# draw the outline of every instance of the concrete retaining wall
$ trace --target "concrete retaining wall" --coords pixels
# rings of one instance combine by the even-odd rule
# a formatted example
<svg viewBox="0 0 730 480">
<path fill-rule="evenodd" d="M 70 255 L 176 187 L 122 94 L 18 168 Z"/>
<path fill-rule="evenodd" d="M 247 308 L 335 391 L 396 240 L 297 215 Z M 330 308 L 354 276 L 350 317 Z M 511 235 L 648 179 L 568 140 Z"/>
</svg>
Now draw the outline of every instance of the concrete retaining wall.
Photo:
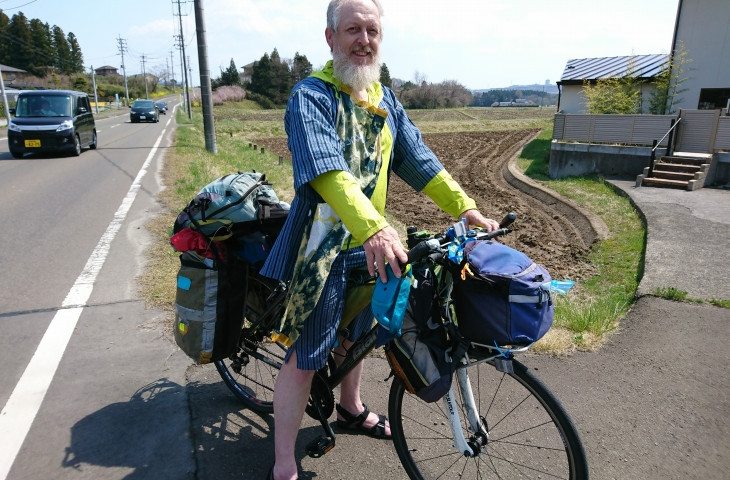
<svg viewBox="0 0 730 480">
<path fill-rule="evenodd" d="M 715 185 L 719 185 L 730 186 L 730 152 L 723 152 L 719 153 L 716 153 L 717 161 L 715 164 L 715 170 L 713 180 Z"/>
<path fill-rule="evenodd" d="M 642 173 L 644 168 L 649 166 L 651 151 L 651 147 L 639 147 L 578 143 L 565 143 L 552 140 L 549 164 L 549 175 L 552 179 L 593 174 L 599 174 L 607 177 L 633 179 L 638 175 Z M 705 182 L 705 186 L 713 186 L 730 185 L 730 152 L 720 152 L 715 154 Z M 665 148 L 658 148 L 656 152 L 657 159 L 666 153 Z"/>
<path fill-rule="evenodd" d="M 549 176 L 553 179 L 571 176 L 580 176 L 592 174 L 599 174 L 614 177 L 634 178 L 643 171 L 645 167 L 649 166 L 651 151 L 651 147 L 639 147 L 576 143 L 565 143 L 554 141 L 551 144 L 551 150 L 549 162 Z M 657 157 L 665 153 L 664 149 L 657 149 Z"/>
</svg>

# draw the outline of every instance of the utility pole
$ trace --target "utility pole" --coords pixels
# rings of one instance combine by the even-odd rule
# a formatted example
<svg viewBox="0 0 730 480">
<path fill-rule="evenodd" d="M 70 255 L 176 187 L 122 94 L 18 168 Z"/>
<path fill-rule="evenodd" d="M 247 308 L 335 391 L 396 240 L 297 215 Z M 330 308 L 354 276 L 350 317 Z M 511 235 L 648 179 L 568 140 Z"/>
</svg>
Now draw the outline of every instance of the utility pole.
<svg viewBox="0 0 730 480">
<path fill-rule="evenodd" d="M 208 64 L 206 38 L 202 0 L 194 0 L 195 11 L 196 29 L 198 48 L 198 55 L 200 76 L 201 99 L 203 114 L 204 130 L 206 149 L 213 154 L 217 154 L 217 148 L 214 125 L 211 82 Z"/>
<path fill-rule="evenodd" d="M 98 103 L 97 86 L 96 88 L 95 72 L 92 64 L 91 66 L 92 82 L 94 94 L 94 98 L 96 114 L 98 115 L 99 113 Z"/>
<path fill-rule="evenodd" d="M 184 71 L 184 66 L 182 49 L 181 44 L 182 44 L 182 40 L 180 35 L 176 35 L 175 38 L 177 42 L 176 45 L 179 49 L 180 57 L 181 72 L 185 72 Z M 181 83 L 180 81 L 183 107 L 183 111 L 187 111 L 187 103 L 185 100 L 185 94 L 184 90 L 185 84 L 183 78 L 184 78 L 183 73 L 181 73 Z"/>
<path fill-rule="evenodd" d="M 189 90 L 188 75 L 187 67 L 185 63 L 185 46 L 183 34 L 183 30 L 181 8 L 181 0 L 177 0 L 179 22 L 180 26 L 180 41 L 181 53 L 183 64 L 184 81 L 185 89 L 186 100 L 188 107 L 188 115 L 189 119 L 192 119 L 192 115 Z"/>
<path fill-rule="evenodd" d="M 175 90 L 175 81 L 174 68 L 173 53 L 174 52 L 170 51 L 170 62 L 171 74 L 173 85 L 172 83 L 173 93 Z"/>
<path fill-rule="evenodd" d="M 192 77 L 193 79 L 192 72 L 192 67 L 191 63 L 190 56 L 187 56 L 187 63 L 189 83 L 189 87 L 194 93 L 194 87 L 192 84 L 193 82 Z"/>
<path fill-rule="evenodd" d="M 119 49 L 122 61 L 122 65 L 121 66 L 123 71 L 124 83 L 126 100 L 126 104 L 128 107 L 130 103 L 129 100 L 126 71 L 124 60 L 124 53 L 126 50 L 126 40 L 119 36 L 118 39 Z"/>
<path fill-rule="evenodd" d="M 146 94 L 145 98 L 149 100 L 149 98 L 146 73 L 145 68 L 145 57 L 146 57 L 143 53 L 141 57 L 141 62 L 145 87 L 145 94 Z"/>
</svg>

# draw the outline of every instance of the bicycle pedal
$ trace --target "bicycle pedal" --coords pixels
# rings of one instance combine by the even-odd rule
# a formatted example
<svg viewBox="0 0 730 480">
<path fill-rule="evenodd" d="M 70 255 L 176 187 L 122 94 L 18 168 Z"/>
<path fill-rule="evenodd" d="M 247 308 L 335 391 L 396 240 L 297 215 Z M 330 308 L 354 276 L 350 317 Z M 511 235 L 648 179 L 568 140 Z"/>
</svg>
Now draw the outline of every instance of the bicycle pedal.
<svg viewBox="0 0 730 480">
<path fill-rule="evenodd" d="M 307 455 L 313 458 L 319 458 L 331 450 L 335 447 L 335 439 L 324 435 L 323 435 L 310 442 L 306 447 Z"/>
</svg>

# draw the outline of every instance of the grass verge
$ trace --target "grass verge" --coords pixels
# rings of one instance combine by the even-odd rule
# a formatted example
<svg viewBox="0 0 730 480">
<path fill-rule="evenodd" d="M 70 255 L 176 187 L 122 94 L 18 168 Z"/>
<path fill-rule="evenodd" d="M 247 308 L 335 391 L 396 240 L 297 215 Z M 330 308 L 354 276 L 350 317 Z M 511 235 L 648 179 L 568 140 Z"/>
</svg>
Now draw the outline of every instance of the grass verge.
<svg viewBox="0 0 730 480">
<path fill-rule="evenodd" d="M 574 348 L 583 349 L 594 349 L 600 345 L 606 334 L 614 330 L 633 303 L 640 278 L 646 231 L 640 218 L 628 199 L 616 193 L 613 187 L 598 176 L 572 177 L 552 181 L 548 175 L 548 165 L 551 137 L 551 130 L 547 129 L 525 147 L 517 162 L 526 175 L 550 189 L 574 201 L 601 217 L 610 230 L 610 237 L 594 244 L 589 258 L 598 271 L 595 276 L 580 283 L 575 290 L 566 296 L 556 295 L 556 317 L 555 326 L 541 342 L 536 345 L 536 350 L 564 353 Z"/>
<path fill-rule="evenodd" d="M 671 287 L 657 288 L 653 293 L 656 296 L 673 301 L 684 302 L 688 302 L 701 304 L 706 302 L 712 305 L 723 308 L 730 309 L 730 300 L 716 299 L 703 300 L 701 299 L 695 299 L 688 297 L 688 292 Z"/>
</svg>

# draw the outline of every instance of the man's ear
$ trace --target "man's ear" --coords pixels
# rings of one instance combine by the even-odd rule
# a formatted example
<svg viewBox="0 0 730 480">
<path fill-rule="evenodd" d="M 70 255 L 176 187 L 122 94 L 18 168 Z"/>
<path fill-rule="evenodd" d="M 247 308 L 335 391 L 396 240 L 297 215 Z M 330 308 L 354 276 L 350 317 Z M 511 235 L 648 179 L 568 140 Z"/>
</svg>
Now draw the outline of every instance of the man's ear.
<svg viewBox="0 0 730 480">
<path fill-rule="evenodd" d="M 332 40 L 333 32 L 328 28 L 325 29 L 325 34 L 326 40 L 329 46 L 331 51 L 333 50 L 333 38 Z"/>
</svg>

